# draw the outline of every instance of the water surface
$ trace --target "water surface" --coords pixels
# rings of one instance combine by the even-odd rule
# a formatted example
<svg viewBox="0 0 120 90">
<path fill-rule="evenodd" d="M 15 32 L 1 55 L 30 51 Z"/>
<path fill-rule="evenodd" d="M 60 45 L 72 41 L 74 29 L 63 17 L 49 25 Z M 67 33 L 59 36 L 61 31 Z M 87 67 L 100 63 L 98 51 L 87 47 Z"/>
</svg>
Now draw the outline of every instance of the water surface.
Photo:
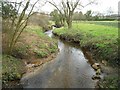
<svg viewBox="0 0 120 90">
<path fill-rule="evenodd" d="M 42 66 L 37 70 L 34 72 L 24 75 L 22 79 L 21 78 L 21 82 L 23 86 L 23 88 L 95 88 L 96 84 L 96 82 L 91 78 L 94 74 L 95 76 L 95 72 L 88 62 L 88 61 L 85 57 L 81 49 L 75 47 L 75 46 L 65 43 L 58 39 L 58 47 L 60 51 L 54 60 L 51 61 L 47 63 Z M 52 31 L 49 31 L 44 34 L 46 34 L 51 37 L 52 37 Z"/>
</svg>

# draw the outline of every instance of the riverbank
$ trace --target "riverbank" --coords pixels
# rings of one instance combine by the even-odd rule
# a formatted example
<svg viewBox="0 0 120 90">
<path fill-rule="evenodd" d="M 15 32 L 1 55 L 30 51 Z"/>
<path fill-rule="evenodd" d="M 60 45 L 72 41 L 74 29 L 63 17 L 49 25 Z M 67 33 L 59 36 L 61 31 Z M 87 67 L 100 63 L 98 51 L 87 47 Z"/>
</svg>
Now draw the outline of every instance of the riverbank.
<svg viewBox="0 0 120 90">
<path fill-rule="evenodd" d="M 107 74 L 105 75 L 110 77 L 104 78 L 101 82 L 99 86 L 102 88 L 112 87 L 113 88 L 119 87 L 117 86 L 118 78 L 118 70 L 117 66 L 118 62 L 118 42 L 117 44 L 118 36 L 118 28 L 101 25 L 99 25 L 84 23 L 75 23 L 74 21 L 73 25 L 73 28 L 70 30 L 64 27 L 56 29 L 52 32 L 56 35 L 61 39 L 65 40 L 69 42 L 73 42 L 78 44 L 80 46 L 85 49 L 92 54 L 92 56 L 95 62 L 100 62 L 98 63 L 102 64 L 103 72 Z M 111 82 L 112 80 L 114 84 L 110 84 Z M 106 67 L 111 67 L 109 68 L 106 69 Z M 112 69 L 109 69 L 111 68 L 112 66 Z"/>
<path fill-rule="evenodd" d="M 34 69 L 43 64 L 52 60 L 55 58 L 56 54 L 58 51 L 57 45 L 57 41 L 54 40 L 50 38 L 46 35 L 44 33 L 41 28 L 42 27 L 36 26 L 28 26 L 24 31 L 19 39 L 19 40 L 16 45 L 13 51 L 12 55 L 5 55 L 7 54 L 2 55 L 2 62 L 2 79 L 3 87 L 9 88 L 20 87 L 22 86 L 19 86 L 19 81 L 21 78 L 23 74 L 34 71 Z M 3 39 L 4 41 L 4 38 Z"/>
</svg>

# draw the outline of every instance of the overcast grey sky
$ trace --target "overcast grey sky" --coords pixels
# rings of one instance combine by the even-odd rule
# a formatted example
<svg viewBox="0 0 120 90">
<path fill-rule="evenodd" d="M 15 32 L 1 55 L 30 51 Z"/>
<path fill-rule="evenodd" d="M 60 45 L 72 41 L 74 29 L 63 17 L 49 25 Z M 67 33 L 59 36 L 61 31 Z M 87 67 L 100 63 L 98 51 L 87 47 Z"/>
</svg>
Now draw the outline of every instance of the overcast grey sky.
<svg viewBox="0 0 120 90">
<path fill-rule="evenodd" d="M 82 9 L 81 11 L 84 13 L 88 10 L 91 10 L 96 12 L 97 11 L 101 12 L 102 13 L 106 13 L 107 10 L 111 7 L 114 12 L 117 13 L 118 11 L 118 3 L 120 0 L 97 0 L 98 4 L 99 5 L 90 5 Z M 48 4 L 47 3 L 44 7 L 43 6 L 41 10 L 47 12 L 51 12 L 54 8 L 54 7 Z M 81 0 L 81 1 L 86 2 L 85 0 Z M 56 1 L 60 1 L 58 0 L 53 0 Z"/>
<path fill-rule="evenodd" d="M 115 12 L 113 13 L 118 13 L 118 3 L 120 0 L 97 0 L 98 4 L 99 5 L 90 5 L 84 8 L 83 7 L 81 11 L 84 13 L 88 10 L 93 10 L 91 11 L 103 13 L 105 14 L 107 10 L 111 7 L 111 9 Z M 55 9 L 52 5 L 48 4 L 47 4 L 41 8 L 40 6 L 41 13 L 42 12 L 44 12 L 49 13 Z M 81 0 L 83 4 L 88 3 L 86 2 L 90 0 Z M 54 1 L 57 3 L 59 3 L 60 0 L 53 0 Z M 9 0 L 12 1 L 22 1 L 20 0 Z M 37 0 L 32 0 L 30 1 L 34 2 Z M 46 0 L 39 0 L 41 2 Z M 52 1 L 52 0 L 48 0 L 51 1 Z"/>
</svg>

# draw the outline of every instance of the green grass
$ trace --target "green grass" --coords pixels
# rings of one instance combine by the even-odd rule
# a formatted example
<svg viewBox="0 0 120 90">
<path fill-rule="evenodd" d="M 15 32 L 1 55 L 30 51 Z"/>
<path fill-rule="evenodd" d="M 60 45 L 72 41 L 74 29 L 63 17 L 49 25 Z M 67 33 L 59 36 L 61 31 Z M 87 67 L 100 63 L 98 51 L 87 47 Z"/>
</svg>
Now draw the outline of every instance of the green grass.
<svg viewBox="0 0 120 90">
<path fill-rule="evenodd" d="M 94 24 L 98 25 L 102 25 L 107 26 L 114 27 L 118 28 L 118 21 L 87 21 L 86 23 Z"/>
<path fill-rule="evenodd" d="M 118 29 L 113 27 L 104 26 L 91 24 L 77 23 L 79 24 L 75 23 L 73 24 L 73 28 L 77 29 L 73 32 L 78 33 L 80 33 L 78 34 L 83 33 L 84 36 L 87 35 L 85 36 L 90 38 L 88 39 L 89 38 L 85 38 L 90 41 L 84 42 L 85 43 L 90 42 L 94 41 L 92 42 L 101 43 L 107 43 L 105 44 L 112 43 L 116 43 L 116 39 L 118 38 Z"/>
<path fill-rule="evenodd" d="M 37 26 L 28 26 L 25 30 L 25 31 L 30 32 L 30 33 L 40 35 L 38 36 L 44 39 L 47 38 L 48 39 L 52 39 L 50 38 L 44 34 L 44 33 L 41 27 Z"/>
<path fill-rule="evenodd" d="M 29 26 L 25 29 L 25 33 L 26 31 L 28 36 L 26 39 L 31 38 L 31 41 L 33 42 L 29 42 L 28 46 L 27 44 L 25 45 L 26 44 L 20 45 L 21 46 L 17 48 L 17 52 L 19 52 L 19 54 L 25 57 L 25 56 L 29 58 L 30 58 L 28 52 L 31 51 L 29 52 L 36 54 L 33 56 L 36 56 L 36 58 L 45 58 L 52 54 L 53 53 L 57 52 L 58 50 L 57 45 L 57 41 L 51 38 L 45 34 L 44 33 L 44 32 L 41 27 L 37 26 Z M 35 39 L 32 39 L 33 38 Z"/>
<path fill-rule="evenodd" d="M 118 80 L 118 75 L 113 75 L 115 76 L 108 76 L 106 77 L 100 82 L 99 83 L 100 88 L 113 88 L 113 90 L 117 90 L 118 86 L 119 78 Z"/>
<path fill-rule="evenodd" d="M 80 22 L 78 23 L 74 22 L 73 24 L 73 28 L 69 30 L 66 28 L 55 29 L 54 32 L 55 33 L 59 36 L 62 37 L 68 38 L 74 41 L 80 41 L 81 48 L 82 47 L 87 47 L 91 50 L 94 50 L 94 53 L 97 54 L 98 57 L 102 59 L 105 59 L 112 64 L 118 62 L 115 60 L 118 60 L 117 56 L 118 44 L 117 42 L 118 38 L 118 28 L 106 26 L 104 25 L 100 25 L 85 23 L 82 22 L 81 24 Z"/>
<path fill-rule="evenodd" d="M 35 26 L 36 27 L 28 27 L 26 31 L 32 32 L 33 34 L 37 34 L 41 40 L 41 42 L 39 43 L 36 41 L 33 42 L 33 43 L 38 45 L 36 46 L 40 49 L 34 50 L 34 53 L 36 53 L 36 55 L 38 58 L 42 58 L 46 57 L 52 53 L 53 53 L 57 52 L 58 48 L 57 47 L 57 41 L 51 38 L 44 34 L 43 30 L 39 27 Z"/>
<path fill-rule="evenodd" d="M 20 59 L 17 59 L 11 56 L 7 55 L 2 55 L 2 80 L 3 84 L 5 84 L 10 81 L 19 80 L 22 76 L 22 75 L 25 71 L 25 67 L 23 63 Z"/>
</svg>

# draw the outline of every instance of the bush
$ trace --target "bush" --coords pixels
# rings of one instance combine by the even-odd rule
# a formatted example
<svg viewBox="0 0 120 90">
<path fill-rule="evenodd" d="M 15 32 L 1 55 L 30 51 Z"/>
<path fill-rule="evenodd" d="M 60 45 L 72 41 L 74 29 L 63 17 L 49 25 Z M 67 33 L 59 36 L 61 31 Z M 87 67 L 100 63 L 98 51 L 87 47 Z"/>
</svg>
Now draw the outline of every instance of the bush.
<svg viewBox="0 0 120 90">
<path fill-rule="evenodd" d="M 29 20 L 29 24 L 35 25 L 39 25 L 41 27 L 43 27 L 41 28 L 45 31 L 53 29 L 51 28 L 51 24 L 49 22 L 49 18 L 47 14 L 43 13 L 36 13 L 32 16 L 31 17 Z"/>
<path fill-rule="evenodd" d="M 22 61 L 11 56 L 7 55 L 3 55 L 2 58 L 2 64 L 3 62 L 2 67 L 2 80 L 3 84 L 7 84 L 9 81 L 13 81 L 21 79 L 23 73 L 25 73 L 26 69 L 25 71 L 25 67 Z"/>
</svg>

